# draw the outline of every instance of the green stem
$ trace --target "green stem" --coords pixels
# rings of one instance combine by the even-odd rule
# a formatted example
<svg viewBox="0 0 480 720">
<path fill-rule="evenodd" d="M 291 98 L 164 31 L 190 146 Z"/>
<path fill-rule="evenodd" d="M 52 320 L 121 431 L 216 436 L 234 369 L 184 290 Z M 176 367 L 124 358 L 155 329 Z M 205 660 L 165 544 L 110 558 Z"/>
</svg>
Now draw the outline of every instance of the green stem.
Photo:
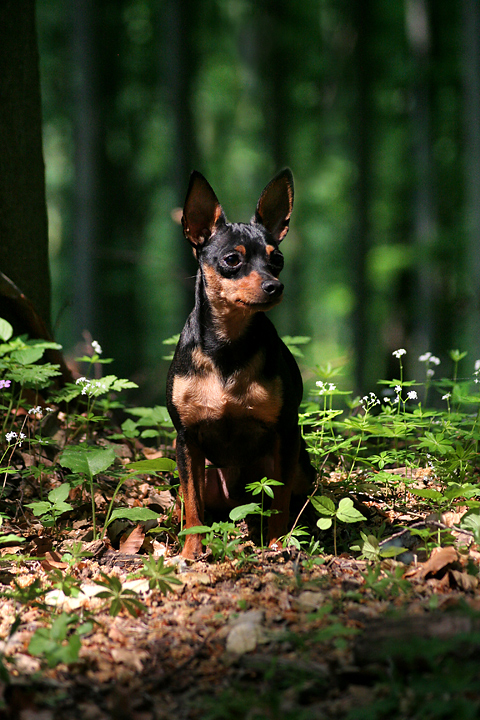
<svg viewBox="0 0 480 720">
<path fill-rule="evenodd" d="M 334 517 L 334 552 L 335 558 L 337 555 L 337 548 L 336 525 L 336 521 L 337 519 L 335 514 Z"/>
<path fill-rule="evenodd" d="M 93 531 L 93 540 L 97 540 L 96 523 L 96 511 L 95 506 L 94 489 L 93 474 L 89 473 L 89 477 L 91 497 L 92 509 Z"/>
<path fill-rule="evenodd" d="M 112 510 L 115 499 L 119 491 L 126 479 L 125 477 L 119 481 L 109 504 L 107 512 L 103 529 L 100 536 L 100 540 L 103 540 Z"/>
</svg>

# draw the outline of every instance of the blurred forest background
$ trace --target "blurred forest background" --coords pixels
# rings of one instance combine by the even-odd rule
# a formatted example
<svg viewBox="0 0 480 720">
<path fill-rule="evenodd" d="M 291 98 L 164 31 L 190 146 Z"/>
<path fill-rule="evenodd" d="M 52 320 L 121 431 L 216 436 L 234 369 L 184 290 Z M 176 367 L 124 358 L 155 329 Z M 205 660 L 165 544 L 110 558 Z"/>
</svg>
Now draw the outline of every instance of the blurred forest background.
<svg viewBox="0 0 480 720">
<path fill-rule="evenodd" d="M 290 232 L 282 247 L 286 258 L 284 302 L 270 314 L 282 334 L 312 337 L 302 365 L 347 364 L 343 384 L 362 393 L 375 389 L 377 379 L 399 374 L 391 351 L 404 346 L 409 377 L 425 377 L 415 360 L 427 350 L 444 360 L 443 373 L 449 373 L 448 351 L 456 347 L 469 353 L 462 370 L 469 375 L 480 355 L 480 2 L 474 0 L 187 0 L 38 0 L 36 7 L 40 65 L 52 288 L 52 325 L 57 340 L 70 352 L 87 329 L 114 361 L 111 371 L 140 382 L 145 401 L 161 401 L 166 369 L 164 339 L 179 332 L 192 303 L 194 263 L 174 214 L 184 199 L 191 169 L 198 169 L 210 180 L 230 220 L 249 220 L 262 189 L 277 170 L 289 165 L 294 173 L 296 196 Z"/>
</svg>

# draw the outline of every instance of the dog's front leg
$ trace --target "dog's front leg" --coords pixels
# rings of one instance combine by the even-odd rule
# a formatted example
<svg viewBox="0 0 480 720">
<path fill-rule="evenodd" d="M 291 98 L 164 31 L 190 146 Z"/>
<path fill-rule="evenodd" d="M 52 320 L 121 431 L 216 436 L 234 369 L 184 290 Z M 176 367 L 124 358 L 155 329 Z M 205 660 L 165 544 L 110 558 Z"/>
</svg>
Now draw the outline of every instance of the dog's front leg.
<svg viewBox="0 0 480 720">
<path fill-rule="evenodd" d="M 205 464 L 205 456 L 197 446 L 187 441 L 183 434 L 177 435 L 177 463 L 183 498 L 186 529 L 197 526 L 203 525 L 204 519 Z M 204 552 L 201 534 L 196 533 L 187 535 L 182 555 L 187 558 L 194 559 Z"/>
<path fill-rule="evenodd" d="M 288 526 L 290 502 L 297 469 L 300 446 L 300 437 L 298 428 L 291 433 L 279 435 L 277 439 L 274 454 L 274 479 L 278 480 L 284 484 L 274 487 L 274 497 L 270 508 L 275 511 L 269 518 L 268 527 L 268 543 L 269 547 L 279 546 L 279 538 L 286 535 Z"/>
</svg>

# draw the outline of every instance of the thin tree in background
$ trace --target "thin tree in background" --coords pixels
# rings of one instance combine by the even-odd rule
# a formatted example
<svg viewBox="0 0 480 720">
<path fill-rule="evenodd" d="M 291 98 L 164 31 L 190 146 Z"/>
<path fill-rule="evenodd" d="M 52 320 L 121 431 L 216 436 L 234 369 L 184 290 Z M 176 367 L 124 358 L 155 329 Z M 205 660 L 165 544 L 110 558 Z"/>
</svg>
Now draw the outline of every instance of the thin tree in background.
<svg viewBox="0 0 480 720">
<path fill-rule="evenodd" d="M 98 74 L 97 31 L 98 14 L 93 0 L 76 0 L 71 4 L 72 12 L 72 36 L 74 76 L 73 80 L 75 155 L 74 216 L 72 263 L 75 270 L 72 274 L 73 310 L 73 334 L 80 340 L 83 330 L 96 331 L 95 317 L 97 310 L 95 286 L 96 250 L 100 236 L 99 152 L 100 148 L 100 106 L 97 83 Z"/>
<path fill-rule="evenodd" d="M 433 254 L 437 233 L 437 225 L 434 208 L 432 178 L 433 173 L 431 151 L 430 108 L 429 91 L 430 35 L 428 6 L 426 0 L 406 0 L 406 33 L 414 65 L 414 75 L 415 79 L 412 90 L 411 114 L 412 136 L 412 156 L 414 176 L 413 205 L 413 241 L 418 250 L 419 266 L 415 284 L 415 312 L 412 318 L 412 332 L 411 343 L 412 357 L 415 358 L 431 348 L 434 331 L 433 305 L 435 296 Z"/>
<path fill-rule="evenodd" d="M 463 0 L 463 53 L 464 125 L 465 148 L 464 155 L 466 236 L 467 240 L 466 259 L 466 279 L 468 296 L 470 303 L 467 319 L 467 347 L 472 358 L 476 359 L 480 358 L 480 6 L 477 0 Z"/>
<path fill-rule="evenodd" d="M 0 4 L 0 271 L 9 277 L 31 301 L 46 325 L 50 326 L 50 280 L 48 258 L 48 237 L 42 140 L 40 90 L 34 0 L 3 0 Z M 0 299 L 0 315 L 6 314 L 6 301 Z"/>
</svg>

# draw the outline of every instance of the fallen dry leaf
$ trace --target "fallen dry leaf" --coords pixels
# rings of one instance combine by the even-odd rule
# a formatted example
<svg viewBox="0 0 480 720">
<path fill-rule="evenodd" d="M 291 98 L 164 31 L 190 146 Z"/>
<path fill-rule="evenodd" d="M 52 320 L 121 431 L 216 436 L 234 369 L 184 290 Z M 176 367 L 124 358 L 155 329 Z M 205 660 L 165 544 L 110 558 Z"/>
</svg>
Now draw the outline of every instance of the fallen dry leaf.
<svg viewBox="0 0 480 720">
<path fill-rule="evenodd" d="M 434 576 L 449 565 L 450 565 L 457 561 L 459 556 L 456 550 L 453 546 L 434 548 L 429 559 L 425 562 L 417 564 L 417 567 L 410 570 L 405 574 L 405 577 L 414 577 L 419 580 L 423 579 L 429 576 Z"/>
<path fill-rule="evenodd" d="M 145 535 L 143 528 L 138 524 L 128 535 L 125 533 L 122 537 L 120 541 L 119 552 L 126 554 L 136 554 L 141 547 L 144 541 Z"/>
</svg>

